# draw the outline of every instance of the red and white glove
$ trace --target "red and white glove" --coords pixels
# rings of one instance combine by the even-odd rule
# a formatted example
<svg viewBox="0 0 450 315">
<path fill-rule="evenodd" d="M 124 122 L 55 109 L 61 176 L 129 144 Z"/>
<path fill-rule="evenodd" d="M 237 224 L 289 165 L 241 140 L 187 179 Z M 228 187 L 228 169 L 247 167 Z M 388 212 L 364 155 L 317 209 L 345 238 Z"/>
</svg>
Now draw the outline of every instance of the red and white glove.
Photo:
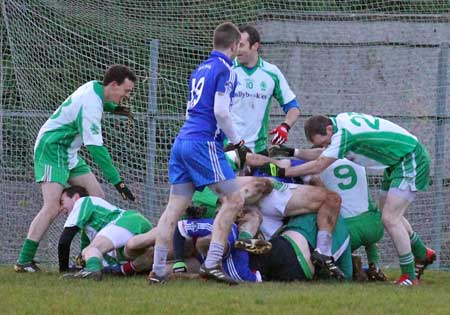
<svg viewBox="0 0 450 315">
<path fill-rule="evenodd" d="M 276 128 L 270 131 L 270 134 L 273 135 L 272 142 L 273 145 L 277 145 L 284 144 L 288 139 L 288 133 L 290 129 L 290 127 L 287 123 L 283 122 Z"/>
</svg>

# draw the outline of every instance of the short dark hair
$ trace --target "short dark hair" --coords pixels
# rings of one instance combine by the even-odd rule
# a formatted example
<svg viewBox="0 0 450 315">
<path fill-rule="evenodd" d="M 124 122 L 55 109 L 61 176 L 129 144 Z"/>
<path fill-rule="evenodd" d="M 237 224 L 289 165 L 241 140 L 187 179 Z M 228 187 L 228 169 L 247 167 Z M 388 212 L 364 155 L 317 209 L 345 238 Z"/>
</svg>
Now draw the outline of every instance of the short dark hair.
<svg viewBox="0 0 450 315">
<path fill-rule="evenodd" d="M 229 48 L 232 44 L 240 42 L 240 32 L 236 25 L 230 22 L 224 22 L 216 27 L 214 31 L 213 38 L 213 43 L 214 49 L 225 49 Z"/>
<path fill-rule="evenodd" d="M 246 32 L 249 36 L 249 41 L 250 47 L 254 45 L 256 43 L 260 43 L 260 35 L 257 29 L 254 27 L 250 25 L 242 25 L 244 26 L 240 26 L 239 29 L 241 33 Z"/>
<path fill-rule="evenodd" d="M 128 79 L 133 82 L 136 82 L 137 78 L 133 71 L 128 68 L 128 67 L 124 65 L 120 65 L 116 64 L 109 67 L 104 76 L 102 84 L 103 86 L 107 86 L 110 83 L 115 81 L 116 82 L 120 85 L 121 84 L 126 80 L 124 79 Z"/>
<path fill-rule="evenodd" d="M 80 197 L 85 197 L 89 196 L 88 192 L 87 191 L 84 187 L 80 186 L 72 186 L 64 188 L 62 194 L 66 193 L 66 195 L 70 198 L 72 198 L 75 194 L 79 194 Z"/>
<path fill-rule="evenodd" d="M 312 137 L 317 134 L 321 135 L 325 135 L 327 134 L 326 129 L 327 126 L 332 125 L 332 120 L 326 116 L 319 115 L 315 115 L 306 120 L 305 124 L 304 125 L 304 129 L 305 135 L 308 141 L 312 142 Z"/>
</svg>

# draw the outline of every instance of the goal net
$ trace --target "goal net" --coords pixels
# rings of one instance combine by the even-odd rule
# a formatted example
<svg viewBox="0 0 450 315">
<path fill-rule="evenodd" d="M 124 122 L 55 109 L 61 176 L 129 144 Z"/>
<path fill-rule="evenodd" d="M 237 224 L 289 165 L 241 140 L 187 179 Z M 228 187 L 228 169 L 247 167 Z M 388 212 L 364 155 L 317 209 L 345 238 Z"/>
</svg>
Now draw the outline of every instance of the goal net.
<svg viewBox="0 0 450 315">
<path fill-rule="evenodd" d="M 123 178 L 137 196 L 136 202 L 124 202 L 112 186 L 105 182 L 86 152 L 82 153 L 101 181 L 108 200 L 122 207 L 140 210 L 155 223 L 165 206 L 168 194 L 167 163 L 172 141 L 183 122 L 187 96 L 187 83 L 191 70 L 210 53 L 212 33 L 216 25 L 226 20 L 256 26 L 262 37 L 262 57 L 278 66 L 285 75 L 301 106 L 302 117 L 292 129 L 288 145 L 303 147 L 309 146 L 303 134 L 303 121 L 312 114 L 335 114 L 349 111 L 366 113 L 384 117 L 403 126 L 417 136 L 429 151 L 432 159 L 431 173 L 433 184 L 428 192 L 420 194 L 406 215 L 426 243 L 439 251 L 438 268 L 450 267 L 450 181 L 449 122 L 450 108 L 449 85 L 449 64 L 450 4 L 445 1 L 414 0 L 392 1 L 383 0 L 309 1 L 282 0 L 152 1 L 0 0 L 1 8 L 0 31 L 0 201 L 0 263 L 11 263 L 16 260 L 31 221 L 42 206 L 40 186 L 33 181 L 33 147 L 39 128 L 64 99 L 83 83 L 95 79 L 100 79 L 108 66 L 115 63 L 126 64 L 137 73 L 138 81 L 129 104 L 136 114 L 132 125 L 125 119 L 105 114 L 103 124 L 105 143 Z M 53 224 L 38 248 L 37 260 L 49 263 L 57 262 L 57 244 L 64 220 L 61 215 Z M 383 266 L 399 266 L 390 237 L 386 234 L 380 245 Z M 283 112 L 275 102 L 272 106 L 271 127 L 283 122 Z M 370 189 L 377 196 L 381 177 L 379 173 L 370 173 Z"/>
</svg>

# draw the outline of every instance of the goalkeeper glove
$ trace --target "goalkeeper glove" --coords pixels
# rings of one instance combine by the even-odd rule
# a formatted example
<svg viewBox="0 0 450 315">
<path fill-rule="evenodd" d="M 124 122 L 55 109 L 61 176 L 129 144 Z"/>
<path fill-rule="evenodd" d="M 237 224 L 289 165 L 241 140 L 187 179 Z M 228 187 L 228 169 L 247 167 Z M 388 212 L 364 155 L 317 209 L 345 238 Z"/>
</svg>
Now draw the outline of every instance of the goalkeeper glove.
<svg viewBox="0 0 450 315">
<path fill-rule="evenodd" d="M 134 201 L 135 199 L 135 197 L 125 184 L 124 182 L 121 182 L 117 184 L 116 183 L 115 187 L 121 195 L 124 200 L 130 199 L 128 200 Z"/>
<path fill-rule="evenodd" d="M 120 105 L 116 107 L 112 112 L 114 114 L 128 117 L 132 119 L 134 116 L 134 115 L 129 107 L 120 106 Z"/>
<path fill-rule="evenodd" d="M 277 164 L 271 163 L 267 163 L 263 165 L 260 168 L 261 171 L 271 176 L 281 177 L 285 177 L 285 168 L 281 168 L 276 165 Z"/>
<path fill-rule="evenodd" d="M 288 157 L 290 157 L 294 156 L 295 150 L 296 149 L 292 148 L 282 145 L 272 145 L 274 146 L 270 146 L 268 150 L 269 154 L 270 157 L 277 156 Z"/>
<path fill-rule="evenodd" d="M 270 132 L 271 135 L 274 135 L 272 139 L 272 144 L 282 144 L 288 141 L 288 133 L 290 129 L 290 126 L 286 123 L 284 122 L 279 125 L 279 126 L 272 130 Z"/>
<path fill-rule="evenodd" d="M 126 116 L 130 118 L 133 118 L 133 114 L 130 109 L 129 107 L 122 106 L 117 104 L 113 102 L 107 102 L 103 104 L 104 108 L 104 110 L 113 114 L 124 116 Z"/>
<path fill-rule="evenodd" d="M 186 273 L 187 271 L 187 266 L 183 261 L 179 261 L 175 263 L 172 268 L 173 273 Z"/>
<path fill-rule="evenodd" d="M 86 265 L 86 263 L 82 256 L 81 252 L 80 254 L 75 257 L 75 266 L 77 269 L 81 269 L 85 267 Z"/>
<path fill-rule="evenodd" d="M 233 150 L 235 150 L 238 161 L 236 161 L 237 167 L 240 170 L 242 170 L 244 166 L 246 159 L 246 157 L 247 153 L 251 153 L 251 150 L 245 146 L 245 142 L 246 141 L 242 140 L 238 143 L 234 144 L 229 143 L 224 149 L 225 152 Z"/>
<path fill-rule="evenodd" d="M 369 267 L 366 273 L 369 280 L 370 281 L 387 281 L 387 278 L 380 268 L 378 268 L 373 262 L 369 264 Z"/>
</svg>

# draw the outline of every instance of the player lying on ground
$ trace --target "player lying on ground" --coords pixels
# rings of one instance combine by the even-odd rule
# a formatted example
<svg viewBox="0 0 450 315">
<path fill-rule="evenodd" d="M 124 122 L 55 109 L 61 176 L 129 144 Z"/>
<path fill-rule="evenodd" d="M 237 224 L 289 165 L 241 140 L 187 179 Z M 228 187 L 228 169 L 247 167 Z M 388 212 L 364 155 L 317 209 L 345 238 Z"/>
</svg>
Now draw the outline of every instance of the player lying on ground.
<svg viewBox="0 0 450 315">
<path fill-rule="evenodd" d="M 312 249 L 317 246 L 317 214 L 305 214 L 289 218 L 286 226 L 282 227 L 280 234 L 273 237 L 270 241 L 272 245 L 271 251 L 265 254 L 259 255 L 250 254 L 250 268 L 260 271 L 263 281 L 279 281 L 310 280 L 330 277 L 335 278 L 327 268 L 319 267 L 313 263 L 313 254 Z M 343 219 L 339 217 L 332 234 L 332 256 L 335 263 L 342 273 L 342 279 L 348 280 L 352 280 L 352 262 L 349 236 Z"/>
<path fill-rule="evenodd" d="M 139 213 L 132 210 L 123 210 L 113 205 L 98 197 L 89 197 L 85 188 L 78 186 L 73 186 L 64 189 L 61 198 L 61 211 L 68 214 L 60 239 L 58 247 L 59 262 L 61 271 L 67 270 L 70 251 L 70 245 L 75 235 L 81 230 L 85 233 L 91 243 L 82 250 L 82 256 L 86 263 L 86 267 L 72 276 L 75 278 L 92 278 L 96 280 L 101 280 L 102 276 L 103 256 L 107 253 L 113 250 L 117 250 L 125 247 L 123 251 L 125 256 L 131 258 L 135 257 L 143 253 L 148 246 L 155 242 L 155 230 L 152 230 L 152 223 Z M 126 244 L 136 235 L 146 233 L 149 232 L 144 239 L 135 239 L 132 243 Z"/>
<path fill-rule="evenodd" d="M 334 264 L 331 252 L 332 237 L 331 235 L 337 218 L 339 214 L 340 204 L 340 199 L 337 194 L 324 188 L 303 185 L 285 184 L 266 178 L 260 177 L 238 177 L 237 181 L 241 187 L 241 191 L 244 196 L 246 205 L 253 205 L 260 210 L 265 217 L 262 223 L 261 229 L 264 234 L 269 237 L 282 225 L 282 221 L 286 217 L 307 213 L 318 212 L 318 238 L 317 247 L 314 251 L 313 256 L 314 263 L 327 268 L 334 273 L 337 278 L 342 278 L 342 272 Z"/>
<path fill-rule="evenodd" d="M 174 249 L 175 253 L 184 252 L 185 247 L 184 244 L 186 240 L 192 241 L 197 249 L 197 253 L 186 258 L 195 257 L 200 264 L 204 261 L 211 237 L 214 218 L 194 218 L 190 217 L 179 221 L 174 236 Z M 254 282 L 260 282 L 261 278 L 258 271 L 254 272 L 250 270 L 248 262 L 248 252 L 238 249 L 234 245 L 238 236 L 238 226 L 234 223 L 228 237 L 228 241 L 225 249 L 225 253 L 222 259 L 222 267 L 224 272 L 231 278 L 239 282 L 245 281 Z M 180 270 L 180 268 L 176 268 L 177 263 L 174 264 L 173 272 L 187 271 L 189 265 L 190 272 L 198 272 L 193 266 L 191 261 L 188 265 L 184 265 L 186 269 Z M 191 207 L 189 211 L 191 214 L 195 207 Z"/>
<path fill-rule="evenodd" d="M 315 145 L 325 148 L 322 154 L 315 160 L 292 168 L 277 170 L 278 175 L 296 176 L 320 173 L 335 161 L 346 157 L 356 163 L 369 168 L 384 170 L 384 177 L 382 185 L 382 191 L 379 203 L 382 210 L 382 222 L 393 240 L 399 257 L 402 276 L 398 279 L 397 284 L 407 286 L 416 285 L 425 268 L 435 260 L 436 254 L 434 250 L 427 248 L 404 216 L 406 209 L 415 199 L 417 191 L 427 191 L 429 184 L 429 156 L 425 148 L 416 137 L 403 128 L 387 120 L 366 114 L 349 112 L 340 114 L 333 118 L 322 116 L 314 116 L 308 119 L 305 125 L 305 134 L 309 141 Z"/>
<path fill-rule="evenodd" d="M 381 271 L 380 266 L 379 254 L 377 244 L 383 236 L 384 230 L 381 220 L 381 213 L 378 208 L 373 202 L 369 192 L 365 168 L 346 159 L 342 159 L 336 161 L 321 173 L 309 179 L 309 183 L 325 187 L 339 194 L 342 200 L 340 214 L 344 219 L 350 234 L 352 253 L 362 246 L 365 246 L 369 268 L 366 275 L 361 273 L 366 279 L 375 280 L 386 280 L 385 274 Z M 287 152 L 294 152 L 294 150 L 286 147 L 273 146 L 268 150 L 272 156 L 285 156 Z M 280 160 L 278 165 L 284 165 L 288 167 L 292 165 L 292 160 Z M 304 163 L 303 161 L 295 164 L 299 165 Z"/>
<path fill-rule="evenodd" d="M 270 250 L 271 244 L 264 240 L 254 238 L 262 221 L 262 215 L 257 211 L 247 211 L 245 209 L 239 213 L 235 223 L 237 226 L 238 232 L 238 236 L 233 246 L 238 249 L 244 249 L 249 252 L 258 253 L 264 253 Z M 186 253 L 186 251 L 190 252 L 194 245 L 189 243 L 194 239 L 190 238 L 187 239 L 181 235 L 179 229 L 175 229 L 173 243 L 175 263 L 173 265 L 173 272 L 187 272 L 187 266 L 185 262 Z M 197 206 L 190 206 L 186 211 L 186 213 L 182 220 L 189 219 L 212 219 L 215 217 L 215 213 L 210 213 L 201 203 L 197 203 Z M 202 199 L 204 198 L 197 198 L 197 201 Z"/>
<path fill-rule="evenodd" d="M 335 193 L 325 188 L 306 185 L 288 184 L 279 182 L 274 179 L 259 177 L 239 177 L 238 180 L 242 186 L 241 190 L 245 197 L 247 208 L 253 206 L 261 212 L 263 216 L 263 220 L 260 228 L 266 239 L 270 239 L 281 226 L 285 218 L 310 213 L 317 213 L 317 226 L 318 226 L 316 247 L 312 255 L 313 262 L 322 268 L 326 268 L 338 279 L 343 277 L 342 271 L 335 265 L 331 250 L 332 244 L 332 232 L 339 214 L 340 206 L 340 197 Z"/>
<path fill-rule="evenodd" d="M 321 279 L 330 279 L 329 270 L 315 266 L 311 260 L 311 250 L 316 246 L 317 224 L 317 214 L 306 214 L 290 218 L 288 224 L 282 228 L 280 235 L 276 235 L 270 241 L 272 248 L 268 253 L 258 255 L 234 249 L 223 259 L 224 269 L 230 276 L 240 281 L 245 281 L 260 282 L 258 274 L 262 276 L 262 281 L 301 281 Z M 343 272 L 343 279 L 352 280 L 352 262 L 349 236 L 342 218 L 338 218 L 333 234 L 332 253 L 337 265 Z M 204 253 L 201 248 L 207 248 L 209 239 L 208 234 L 209 225 L 207 221 L 212 219 L 197 219 L 193 220 L 180 221 L 178 227 L 182 235 L 187 238 L 196 237 L 196 246 L 201 257 Z M 187 264 L 191 272 L 195 272 L 195 266 L 190 259 Z M 233 231 L 229 239 L 231 245 L 233 240 Z M 258 272 L 248 272 L 250 269 Z"/>
<path fill-rule="evenodd" d="M 317 247 L 313 256 L 314 262 L 322 266 L 327 266 L 336 273 L 336 277 L 342 277 L 341 272 L 334 265 L 331 255 L 331 233 L 339 213 L 340 205 L 340 199 L 337 194 L 324 188 L 302 185 L 294 185 L 290 187 L 283 185 L 276 181 L 277 185 L 270 197 L 263 200 L 268 203 L 264 205 L 264 209 L 267 213 L 267 217 L 266 221 L 274 220 L 278 222 L 281 227 L 282 218 L 307 213 L 318 213 L 318 228 L 319 226 Z M 271 192 L 274 186 L 272 181 L 259 177 L 238 177 L 236 181 L 241 187 L 241 191 L 245 197 L 247 205 L 258 202 L 263 197 Z M 246 163 L 252 166 L 262 165 L 273 160 L 262 155 L 247 153 Z M 234 170 L 238 169 L 236 166 L 240 160 L 238 155 L 227 154 L 228 162 L 231 163 Z M 243 249 L 252 248 L 252 239 L 247 242 L 238 242 L 238 246 Z M 258 230 L 258 226 L 252 228 L 251 224 L 247 224 L 246 229 L 253 232 L 248 234 L 254 235 L 254 231 Z M 308 154 L 311 151 L 305 150 L 305 157 L 309 157 Z M 258 174 L 265 177 L 268 174 Z M 249 183 L 249 187 L 242 188 Z"/>
</svg>

